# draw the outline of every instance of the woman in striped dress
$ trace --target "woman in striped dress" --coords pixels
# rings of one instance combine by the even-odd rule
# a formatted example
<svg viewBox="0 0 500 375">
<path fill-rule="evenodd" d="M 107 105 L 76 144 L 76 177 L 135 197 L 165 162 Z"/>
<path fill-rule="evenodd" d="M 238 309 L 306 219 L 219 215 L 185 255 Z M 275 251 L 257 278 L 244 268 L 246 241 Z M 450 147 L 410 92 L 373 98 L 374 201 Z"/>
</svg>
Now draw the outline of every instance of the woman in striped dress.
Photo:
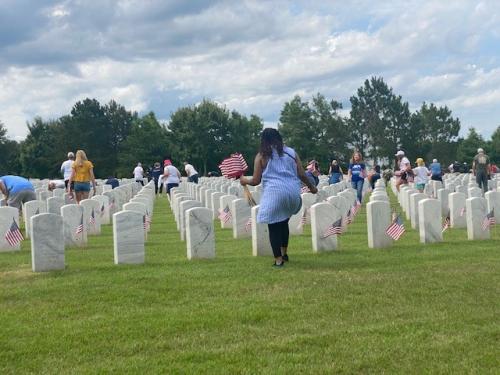
<svg viewBox="0 0 500 375">
<path fill-rule="evenodd" d="M 289 235 L 288 221 L 291 216 L 299 211 L 301 207 L 301 199 L 300 195 L 301 181 L 306 185 L 312 193 L 316 193 L 317 189 L 306 176 L 298 155 L 292 148 L 284 146 L 281 136 L 276 129 L 268 128 L 262 131 L 260 149 L 254 160 L 254 172 L 251 178 L 240 178 L 241 185 L 248 185 L 257 186 L 262 180 L 262 194 L 257 218 L 257 222 L 268 224 L 270 241 L 275 259 L 274 267 L 282 267 L 288 259 L 287 251 Z"/>
</svg>

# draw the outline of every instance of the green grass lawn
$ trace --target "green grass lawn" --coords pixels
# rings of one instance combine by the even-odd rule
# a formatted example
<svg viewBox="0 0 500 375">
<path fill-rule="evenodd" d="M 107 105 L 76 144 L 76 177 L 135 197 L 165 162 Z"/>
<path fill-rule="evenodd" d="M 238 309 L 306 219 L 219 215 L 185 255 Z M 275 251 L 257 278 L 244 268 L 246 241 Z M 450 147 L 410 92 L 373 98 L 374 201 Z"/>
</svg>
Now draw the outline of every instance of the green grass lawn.
<svg viewBox="0 0 500 375">
<path fill-rule="evenodd" d="M 133 266 L 113 265 L 112 227 L 106 225 L 101 236 L 91 237 L 87 249 L 69 248 L 66 252 L 66 271 L 32 274 L 29 240 L 23 243 L 21 252 L 0 254 L 0 374 L 40 373 L 162 373 L 227 374 L 436 373 L 499 374 L 500 367 L 500 225 L 492 232 L 493 240 L 468 242 L 465 230 L 448 230 L 443 243 L 423 246 L 418 242 L 418 232 L 409 230 L 393 248 L 385 250 L 368 250 L 364 208 L 340 240 L 340 251 L 318 254 L 312 254 L 310 232 L 307 226 L 304 235 L 290 238 L 290 264 L 283 269 L 272 269 L 272 258 L 252 257 L 251 240 L 233 240 L 231 230 L 216 229 L 217 258 L 209 261 L 187 261 L 185 243 L 181 242 L 166 199 L 158 199 L 146 251 L 146 264 Z"/>
</svg>

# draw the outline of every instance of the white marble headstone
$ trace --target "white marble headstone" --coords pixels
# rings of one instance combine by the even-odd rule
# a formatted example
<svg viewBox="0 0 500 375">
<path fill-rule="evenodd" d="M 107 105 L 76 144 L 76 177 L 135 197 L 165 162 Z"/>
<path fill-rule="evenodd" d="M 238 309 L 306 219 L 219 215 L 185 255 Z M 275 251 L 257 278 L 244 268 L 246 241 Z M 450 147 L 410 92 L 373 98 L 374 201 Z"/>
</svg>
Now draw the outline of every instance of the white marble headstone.
<svg viewBox="0 0 500 375">
<path fill-rule="evenodd" d="M 270 244 L 268 228 L 268 224 L 257 223 L 257 217 L 259 205 L 252 207 L 251 211 L 252 225 L 251 223 L 252 233 L 252 250 L 253 256 L 266 256 L 273 255 L 272 249 Z"/>
<path fill-rule="evenodd" d="M 17 208 L 8 206 L 2 206 L 0 209 L 0 252 L 16 251 L 20 251 L 20 244 L 13 246 L 10 245 L 5 238 L 6 233 L 11 227 L 14 220 L 20 228 L 19 215 L 19 211 Z"/>
<path fill-rule="evenodd" d="M 31 241 L 32 267 L 33 272 L 41 272 L 57 270 L 63 270 L 65 267 L 65 255 L 63 227 L 63 219 L 61 215 L 49 213 L 44 213 L 31 217 L 30 233 Z"/>
<path fill-rule="evenodd" d="M 312 246 L 313 252 L 319 252 L 332 251 L 338 249 L 338 235 L 328 233 L 328 230 L 336 223 L 342 225 L 342 213 L 336 209 L 329 203 L 316 203 L 310 208 L 311 216 L 311 224 Z"/>
<path fill-rule="evenodd" d="M 212 215 L 212 211 L 205 207 L 196 207 L 188 209 L 185 213 L 186 219 L 186 235 L 187 259 L 204 258 L 215 258 L 215 247 L 214 228 Z"/>
<path fill-rule="evenodd" d="M 426 243 L 441 242 L 443 239 L 442 233 L 441 210 L 441 205 L 439 201 L 435 199 L 425 199 L 418 202 L 419 218 L 419 225 L 420 243 Z"/>
<path fill-rule="evenodd" d="M 383 201 L 372 201 L 367 204 L 367 220 L 368 242 L 368 248 L 386 248 L 392 246 L 393 240 L 385 233 L 391 222 L 391 212 L 390 203 Z"/>
<path fill-rule="evenodd" d="M 87 230 L 84 224 L 84 207 L 76 204 L 69 204 L 61 207 L 61 215 L 63 219 L 63 224 L 64 242 L 66 246 L 73 246 L 82 247 L 87 244 Z M 81 233 L 77 229 L 83 221 L 83 230 Z"/>
<path fill-rule="evenodd" d="M 483 221 L 486 217 L 487 213 L 487 202 L 485 198 L 479 197 L 475 197 L 466 199 L 467 225 L 467 234 L 469 240 L 475 240 L 490 239 L 490 232 L 489 228 L 483 229 Z"/>
<path fill-rule="evenodd" d="M 136 211 L 122 211 L 113 215 L 113 229 L 114 251 L 114 264 L 137 264 L 144 263 L 145 257 L 144 235 L 143 222 L 143 214 Z"/>
<path fill-rule="evenodd" d="M 23 217 L 25 225 L 25 234 L 26 238 L 29 238 L 30 234 L 31 217 L 37 214 L 46 213 L 47 206 L 46 202 L 36 200 L 30 201 L 23 204 Z"/>
</svg>

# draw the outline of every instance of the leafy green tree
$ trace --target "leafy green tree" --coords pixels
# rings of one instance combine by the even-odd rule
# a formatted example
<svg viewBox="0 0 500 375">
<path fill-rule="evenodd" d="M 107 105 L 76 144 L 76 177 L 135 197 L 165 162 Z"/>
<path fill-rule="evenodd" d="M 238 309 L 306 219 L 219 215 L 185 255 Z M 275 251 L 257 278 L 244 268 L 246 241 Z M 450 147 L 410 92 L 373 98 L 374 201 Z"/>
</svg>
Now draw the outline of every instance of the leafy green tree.
<svg viewBox="0 0 500 375">
<path fill-rule="evenodd" d="M 262 128 L 262 121 L 256 116 L 252 116 L 248 119 L 235 111 L 229 112 L 226 108 L 208 100 L 204 100 L 199 105 L 180 108 L 172 115 L 168 127 L 171 144 L 170 154 L 175 162 L 189 161 L 201 172 L 205 174 L 211 170 L 217 170 L 220 162 L 234 152 L 239 152 L 243 154 L 250 167 L 253 165 L 253 160 L 258 142 L 258 134 Z"/>
<path fill-rule="evenodd" d="M 0 120 L 0 175 L 13 174 L 17 175 L 21 173 L 21 168 L 19 160 L 19 143 L 15 141 L 11 140 L 7 138 L 7 131 L 2 122 Z"/>
<path fill-rule="evenodd" d="M 134 168 L 138 162 L 142 162 L 144 170 L 156 162 L 161 162 L 163 157 L 168 149 L 168 133 L 165 126 L 159 123 L 152 111 L 149 114 L 137 119 L 133 123 L 129 134 L 121 144 L 119 155 L 119 165 L 117 171 L 117 175 L 121 177 L 131 177 Z"/>
<path fill-rule="evenodd" d="M 364 82 L 364 85 L 357 90 L 357 96 L 350 97 L 351 107 L 350 118 L 348 122 L 350 131 L 352 135 L 352 143 L 353 147 L 366 155 L 370 156 L 375 159 L 392 159 L 395 151 L 401 147 L 405 139 L 410 134 L 409 125 L 410 114 L 408 104 L 402 101 L 401 96 L 396 96 L 381 77 L 374 77 Z"/>
<path fill-rule="evenodd" d="M 489 155 L 492 162 L 497 164 L 500 163 L 500 127 L 499 125 L 492 135 L 491 140 L 489 143 Z"/>
<path fill-rule="evenodd" d="M 413 113 L 411 117 L 411 130 L 414 136 L 410 138 L 403 144 L 403 148 L 408 151 L 412 158 L 417 157 L 423 157 L 426 161 L 435 158 L 446 164 L 453 162 L 455 157 L 458 145 L 458 136 L 460 129 L 460 122 L 458 118 L 453 118 L 451 112 L 448 107 L 437 107 L 432 103 L 429 105 L 424 102 L 419 110 Z"/>
<path fill-rule="evenodd" d="M 61 155 L 64 153 L 59 142 L 61 139 L 61 124 L 57 121 L 43 121 L 40 117 L 36 117 L 33 122 L 27 124 L 29 132 L 26 138 L 22 143 L 20 149 L 20 162 L 22 167 L 23 175 L 28 177 L 43 178 L 51 178 L 60 177 L 60 166 L 63 159 Z"/>
<path fill-rule="evenodd" d="M 486 148 L 486 143 L 483 137 L 476 131 L 474 127 L 471 127 L 466 138 L 460 141 L 458 146 L 457 153 L 457 161 L 461 162 L 472 163 L 473 158 L 477 153 L 477 148 Z"/>
<path fill-rule="evenodd" d="M 291 101 L 285 103 L 280 115 L 279 124 L 279 129 L 285 143 L 296 150 L 302 160 L 307 160 L 315 157 L 317 144 L 317 136 L 314 121 L 312 117 L 313 113 L 308 102 L 303 102 L 300 96 L 295 96 Z"/>
</svg>

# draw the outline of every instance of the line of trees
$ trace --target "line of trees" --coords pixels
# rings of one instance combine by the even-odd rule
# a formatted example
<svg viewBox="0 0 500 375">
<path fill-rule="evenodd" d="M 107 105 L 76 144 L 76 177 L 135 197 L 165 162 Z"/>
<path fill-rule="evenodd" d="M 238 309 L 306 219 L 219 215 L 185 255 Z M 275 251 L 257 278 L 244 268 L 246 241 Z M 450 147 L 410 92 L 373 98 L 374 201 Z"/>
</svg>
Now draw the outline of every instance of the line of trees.
<svg viewBox="0 0 500 375">
<path fill-rule="evenodd" d="M 219 163 L 232 152 L 242 152 L 251 168 L 259 143 L 259 135 L 263 127 L 263 121 L 256 115 L 245 116 L 209 100 L 204 100 L 197 105 L 180 108 L 172 114 L 168 124 L 160 123 L 153 112 L 140 116 L 112 100 L 104 106 L 95 99 L 86 99 L 76 103 L 69 114 L 54 120 L 45 120 L 38 117 L 28 124 L 28 135 L 23 142 L 7 139 L 5 126 L 0 122 L 0 174 L 18 174 L 30 177 L 58 177 L 60 165 L 68 152 L 83 148 L 95 165 L 96 176 L 103 178 L 112 175 L 120 177 L 130 176 L 134 166 L 139 161 L 146 165 L 169 158 L 178 164 L 185 160 L 191 162 L 202 174 L 218 170 Z M 449 108 L 426 103 L 413 113 L 409 109 L 409 105 L 379 77 L 373 77 L 364 83 L 350 99 L 351 107 L 349 116 L 342 115 L 342 104 L 319 93 L 307 102 L 298 95 L 284 104 L 279 121 L 279 128 L 286 143 L 297 150 L 303 161 L 314 159 L 319 161 L 324 170 L 333 158 L 339 159 L 343 164 L 348 162 L 354 149 L 361 151 L 365 157 L 385 166 L 391 166 L 395 151 L 403 149 L 411 160 L 421 157 L 428 161 L 435 157 L 445 165 L 454 161 L 471 162 L 478 147 L 484 148 L 494 162 L 500 162 L 500 125 L 487 141 L 472 127 L 465 139 L 459 138 L 460 120 L 453 117 Z"/>
</svg>

